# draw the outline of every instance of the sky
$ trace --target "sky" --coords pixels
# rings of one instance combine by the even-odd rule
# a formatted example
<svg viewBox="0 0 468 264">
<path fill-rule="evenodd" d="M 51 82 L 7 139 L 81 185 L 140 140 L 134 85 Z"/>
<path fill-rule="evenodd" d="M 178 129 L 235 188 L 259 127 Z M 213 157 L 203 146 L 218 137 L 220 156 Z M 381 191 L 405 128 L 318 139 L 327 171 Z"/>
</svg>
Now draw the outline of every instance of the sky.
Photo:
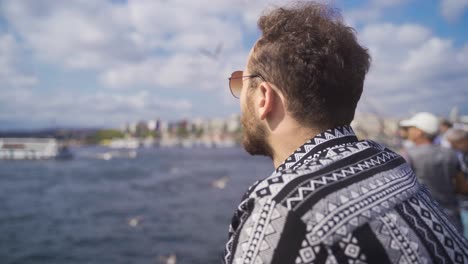
<svg viewBox="0 0 468 264">
<path fill-rule="evenodd" d="M 249 50 L 260 34 L 255 21 L 264 10 L 291 3 L 289 1 L 271 0 L 74 0 L 61 1 L 51 0 L 0 0 L 0 129 L 33 129 L 51 127 L 119 127 L 128 122 L 153 119 L 176 120 L 190 118 L 223 118 L 240 113 L 238 100 L 230 95 L 227 79 L 232 71 L 244 68 Z M 357 111 L 378 113 L 383 116 L 401 118 L 420 111 L 427 111 L 446 117 L 455 105 L 463 115 L 468 113 L 468 0 L 329 0 L 324 2 L 339 9 L 346 23 L 355 28 L 359 43 L 368 48 L 372 58 L 372 65 L 366 79 L 363 95 Z"/>
</svg>

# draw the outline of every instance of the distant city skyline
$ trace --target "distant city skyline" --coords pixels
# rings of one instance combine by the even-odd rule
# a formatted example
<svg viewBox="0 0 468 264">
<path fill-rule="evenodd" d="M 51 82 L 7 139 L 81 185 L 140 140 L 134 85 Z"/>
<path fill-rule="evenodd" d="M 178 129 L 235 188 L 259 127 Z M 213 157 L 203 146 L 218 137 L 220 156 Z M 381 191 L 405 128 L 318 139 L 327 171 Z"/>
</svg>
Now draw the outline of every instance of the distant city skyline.
<svg viewBox="0 0 468 264">
<path fill-rule="evenodd" d="M 195 1 L 108 0 L 104 1 L 0 0 L 0 130 L 60 127 L 118 127 L 124 123 L 157 118 L 172 120 L 203 118 L 226 118 L 239 112 L 239 101 L 229 94 L 227 78 L 232 71 L 244 68 L 249 50 L 260 34 L 255 23 L 262 10 L 275 4 L 286 4 L 290 1 L 267 0 L 247 1 L 243 0 Z M 412 0 L 378 0 L 356 1 L 332 0 L 327 2 L 340 9 L 346 23 L 354 27 L 360 42 L 369 49 L 372 57 L 372 66 L 366 80 L 363 96 L 358 107 L 358 111 L 375 113 L 389 117 L 403 117 L 419 111 L 429 111 L 440 116 L 447 116 L 455 105 L 461 115 L 468 115 L 468 0 L 440 0 L 434 1 Z"/>
</svg>

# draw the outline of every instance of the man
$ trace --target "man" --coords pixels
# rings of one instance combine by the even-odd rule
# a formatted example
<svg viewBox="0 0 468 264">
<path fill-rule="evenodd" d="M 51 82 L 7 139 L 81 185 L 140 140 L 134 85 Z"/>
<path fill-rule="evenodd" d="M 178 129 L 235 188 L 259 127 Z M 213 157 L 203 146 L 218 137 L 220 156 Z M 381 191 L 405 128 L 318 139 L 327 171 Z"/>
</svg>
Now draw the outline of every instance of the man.
<svg viewBox="0 0 468 264">
<path fill-rule="evenodd" d="M 408 128 L 406 127 L 399 126 L 397 131 L 400 142 L 398 145 L 399 146 L 399 150 L 400 152 L 403 151 L 408 148 L 413 146 L 413 144 L 408 138 Z"/>
<path fill-rule="evenodd" d="M 370 62 L 368 52 L 358 44 L 353 29 L 343 24 L 337 11 L 316 3 L 305 3 L 294 6 L 275 9 L 260 18 L 258 22 L 262 35 L 255 44 L 249 56 L 245 70 L 233 72 L 230 79 L 230 89 L 234 96 L 240 98 L 244 133 L 243 146 L 251 155 L 266 155 L 272 158 L 276 170 L 268 177 L 253 184 L 246 193 L 233 217 L 224 257 L 224 263 L 430 263 L 463 263 L 468 261 L 468 244 L 433 202 L 427 190 L 419 185 L 411 169 L 401 156 L 372 141 L 358 141 L 350 126 Z"/>
<path fill-rule="evenodd" d="M 453 149 L 457 151 L 457 155 L 459 160 L 459 164 L 460 172 L 455 179 L 455 189 L 457 193 L 459 204 L 460 206 L 461 216 L 465 237 L 468 237 L 468 132 L 462 128 L 450 128 L 446 133 L 446 137 Z"/>
<path fill-rule="evenodd" d="M 450 128 L 446 133 L 446 137 L 452 148 L 458 152 L 458 156 L 459 160 L 460 168 L 463 173 L 465 177 L 468 177 L 468 133 L 467 131 L 462 129 L 463 128 Z"/>
<path fill-rule="evenodd" d="M 452 126 L 451 122 L 445 119 L 443 119 L 440 121 L 439 130 L 439 135 L 436 136 L 433 142 L 433 144 L 442 146 L 443 147 L 449 148 L 451 147 L 450 143 L 447 139 L 446 137 L 446 133 Z"/>
<path fill-rule="evenodd" d="M 458 202 L 456 196 L 454 183 L 460 168 L 456 154 L 453 150 L 432 144 L 433 140 L 437 135 L 439 131 L 439 122 L 437 117 L 427 112 L 416 113 L 411 119 L 401 121 L 400 125 L 408 128 L 408 138 L 414 145 L 406 150 L 404 155 L 414 171 L 420 183 L 426 185 L 434 199 L 441 205 L 457 227 L 461 230 L 461 222 Z"/>
</svg>

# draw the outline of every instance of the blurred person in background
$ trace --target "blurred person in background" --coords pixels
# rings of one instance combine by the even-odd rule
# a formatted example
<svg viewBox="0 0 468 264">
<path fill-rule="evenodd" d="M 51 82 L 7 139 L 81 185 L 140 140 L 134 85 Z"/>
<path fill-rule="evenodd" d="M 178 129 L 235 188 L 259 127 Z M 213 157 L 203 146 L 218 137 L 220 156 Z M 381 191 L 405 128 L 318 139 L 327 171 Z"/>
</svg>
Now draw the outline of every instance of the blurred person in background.
<svg viewBox="0 0 468 264">
<path fill-rule="evenodd" d="M 446 136 L 446 137 L 452 148 L 453 149 L 457 152 L 460 166 L 460 170 L 463 172 L 465 177 L 468 177 L 468 131 L 464 130 L 460 128 L 452 128 L 447 131 Z"/>
<path fill-rule="evenodd" d="M 439 145 L 443 147 L 449 148 L 451 147 L 450 143 L 447 139 L 446 136 L 446 132 L 452 127 L 452 123 L 449 121 L 445 119 L 442 119 L 440 122 L 439 129 L 439 133 L 435 138 L 433 143 L 437 145 Z"/>
<path fill-rule="evenodd" d="M 455 188 L 458 195 L 458 199 L 460 204 L 462 223 L 464 224 L 464 229 L 465 237 L 468 237 L 468 131 L 464 130 L 460 128 L 452 128 L 447 131 L 446 136 L 452 147 L 457 152 L 458 156 L 460 171 L 455 180 Z"/>
<path fill-rule="evenodd" d="M 415 114 L 412 118 L 400 122 L 400 126 L 408 127 L 408 139 L 414 143 L 414 146 L 406 149 L 403 155 L 411 165 L 419 181 L 427 187 L 436 201 L 441 205 L 457 227 L 462 231 L 462 226 L 459 207 L 455 190 L 454 182 L 460 171 L 457 156 L 454 150 L 433 144 L 433 140 L 437 135 L 439 131 L 439 121 L 437 117 L 430 113 L 424 112 Z"/>
<path fill-rule="evenodd" d="M 406 149 L 413 146 L 414 145 L 413 142 L 408 139 L 408 128 L 406 127 L 399 126 L 397 131 L 398 135 L 398 137 L 400 141 L 398 145 L 399 151 L 402 152 Z"/>
<path fill-rule="evenodd" d="M 270 156 L 276 169 L 270 176 L 253 184 L 244 195 L 232 219 L 224 256 L 225 263 L 424 263 L 468 263 L 468 243 L 437 206 L 426 189 L 419 184 L 411 168 L 400 155 L 373 141 L 358 140 L 350 125 L 363 89 L 364 79 L 370 65 L 370 57 L 366 49 L 359 45 L 354 29 L 344 24 L 338 11 L 321 4 L 307 2 L 291 6 L 276 8 L 260 17 L 258 24 L 262 34 L 250 51 L 245 69 L 233 72 L 228 80 L 232 95 L 240 100 L 243 145 L 248 154 Z"/>
</svg>

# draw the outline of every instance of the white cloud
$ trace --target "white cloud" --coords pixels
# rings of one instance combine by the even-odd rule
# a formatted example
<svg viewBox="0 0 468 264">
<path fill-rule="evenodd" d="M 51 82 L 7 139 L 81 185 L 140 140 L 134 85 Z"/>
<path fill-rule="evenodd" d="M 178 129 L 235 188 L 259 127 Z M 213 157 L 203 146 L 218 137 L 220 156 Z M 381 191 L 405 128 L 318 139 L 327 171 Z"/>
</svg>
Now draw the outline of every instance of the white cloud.
<svg viewBox="0 0 468 264">
<path fill-rule="evenodd" d="M 376 22 L 383 16 L 386 9 L 393 8 L 411 1 L 412 0 L 370 0 L 362 6 L 345 12 L 344 16 L 347 22 L 348 23 L 354 26 L 360 25 L 362 23 Z"/>
<path fill-rule="evenodd" d="M 227 86 L 227 78 L 231 72 L 236 69 L 242 69 L 246 63 L 247 51 L 231 54 L 225 54 L 223 59 L 216 59 L 200 54 L 192 54 L 180 53 L 170 57 L 158 59 L 150 58 L 141 63 L 124 65 L 112 68 L 105 72 L 100 77 L 100 81 L 108 87 L 117 88 L 126 88 L 138 86 L 179 89 L 215 90 Z"/>
<path fill-rule="evenodd" d="M 406 2 L 408 2 L 408 0 L 371 0 L 372 5 L 380 7 L 387 7 L 396 6 Z"/>
<path fill-rule="evenodd" d="M 38 81 L 34 74 L 25 69 L 25 62 L 24 64 L 25 56 L 24 51 L 14 37 L 10 34 L 0 34 L 0 92 L 5 89 L 15 89 L 23 87 L 28 87 L 34 85 L 38 83 Z"/>
<path fill-rule="evenodd" d="M 250 3 L 242 0 L 202 1 L 175 1 L 165 2 L 144 0 L 140 1 L 130 0 L 128 6 L 129 21 L 135 30 L 134 35 L 153 49 L 161 50 L 167 53 L 163 56 L 149 56 L 143 60 L 113 66 L 103 71 L 99 78 L 102 83 L 109 87 L 118 88 L 132 87 L 136 85 L 171 88 L 185 88 L 205 90 L 211 90 L 226 86 L 226 78 L 232 70 L 244 67 L 248 52 L 244 47 L 243 40 L 245 32 L 241 30 L 247 26 L 249 32 L 256 28 L 256 20 L 259 14 L 264 7 L 278 1 L 257 1 Z M 205 53 L 215 53 L 220 46 L 220 53 L 215 56 L 206 56 Z M 253 16 L 255 21 L 250 21 Z M 219 95 L 225 95 L 224 91 Z"/>
<path fill-rule="evenodd" d="M 453 22 L 457 20 L 458 18 L 462 16 L 468 6 L 468 0 L 441 0 L 441 10 L 442 14 L 447 21 Z"/>
<path fill-rule="evenodd" d="M 198 53 L 200 48 L 213 49 L 219 42 L 223 42 L 223 51 L 231 51 L 242 46 L 242 34 L 240 25 L 236 25 L 234 19 L 239 13 L 239 9 L 231 9 L 232 3 L 228 0 L 202 3 L 193 1 L 167 1 L 131 0 L 126 4 L 114 4 L 104 1 L 68 1 L 59 3 L 49 0 L 33 1 L 15 0 L 3 2 L 3 14 L 31 48 L 43 59 L 72 68 L 99 69 L 105 68 L 123 63 L 139 63 L 151 56 L 155 56 L 162 52 L 174 52 L 187 51 L 193 53 Z"/>
<path fill-rule="evenodd" d="M 461 106 L 460 102 L 468 101 L 468 95 L 464 91 L 468 82 L 468 62 L 468 43 L 462 48 L 456 48 L 450 39 L 443 39 L 433 35 L 430 30 L 420 25 L 406 24 L 402 25 L 382 24 L 367 25 L 360 34 L 362 43 L 369 48 L 373 61 L 371 68 L 366 80 L 363 104 L 362 108 L 366 108 L 369 101 L 374 102 L 383 114 L 406 114 L 416 111 L 432 111 L 439 114 L 446 114 L 452 106 L 457 105 Z"/>
<path fill-rule="evenodd" d="M 216 2 L 202 1 L 198 2 L 192 1 L 134 1 L 130 0 L 126 8 L 128 12 L 128 21 L 132 26 L 136 35 L 152 48 L 161 49 L 164 51 L 177 52 L 181 51 L 194 53 L 198 53 L 200 48 L 205 48 L 209 49 L 216 46 L 219 42 L 223 42 L 223 51 L 230 51 L 237 49 L 241 46 L 242 34 L 240 25 L 236 24 L 235 16 L 239 14 L 239 9 L 232 7 L 232 2 L 228 1 L 214 1 Z"/>
<path fill-rule="evenodd" d="M 192 111 L 193 105 L 189 100 L 181 98 L 161 98 L 142 89 L 131 94 L 119 93 L 110 93 L 99 92 L 95 94 L 86 94 L 86 95 L 67 92 L 41 93 L 28 90 L 29 91 L 17 92 L 11 91 L 6 93 L 9 96 L 15 96 L 15 100 L 7 100 L 6 96 L 0 97 L 0 120 L 26 120 L 33 118 L 35 122 L 44 124 L 45 126 L 50 125 L 52 121 L 61 124 L 94 126 L 98 127 L 112 125 L 116 127 L 126 122 L 132 122 L 142 119 L 151 119 L 163 115 L 174 118 L 173 113 L 186 113 Z"/>
<path fill-rule="evenodd" d="M 0 87 L 32 87 L 40 81 L 28 69 L 30 63 L 63 69 L 71 75 L 84 69 L 96 77 L 95 91 L 82 92 L 65 86 L 50 88 L 57 94 L 42 92 L 38 89 L 25 89 L 6 92 L 0 90 L 0 111 L 5 117 L 11 112 L 25 120 L 33 115 L 42 120 L 49 118 L 68 120 L 80 119 L 82 123 L 117 122 L 130 120 L 134 116 L 141 118 L 149 117 L 156 112 L 175 116 L 198 111 L 201 106 L 192 98 L 179 98 L 186 92 L 200 96 L 205 104 L 213 104 L 213 109 L 227 108 L 236 109 L 238 101 L 232 100 L 227 87 L 227 78 L 231 71 L 243 68 L 249 51 L 246 43 L 256 32 L 256 22 L 260 13 L 267 7 L 291 2 L 279 0 L 220 0 L 216 1 L 206 0 L 191 1 L 183 0 L 160 1 L 146 0 L 130 0 L 119 3 L 108 1 L 0 0 L 0 14 L 12 33 L 0 35 Z M 381 111 L 390 114 L 407 112 L 417 109 L 445 111 L 448 105 L 462 104 L 468 100 L 462 94 L 467 81 L 468 44 L 461 48 L 456 46 L 452 40 L 438 37 L 429 28 L 415 24 L 398 25 L 379 22 L 386 10 L 402 5 L 411 0 L 371 0 L 358 9 L 344 11 L 345 16 L 351 23 L 360 25 L 359 40 L 370 49 L 373 59 L 373 65 L 366 81 L 365 100 L 376 102 Z M 447 0 L 442 3 L 449 17 L 457 17 L 466 5 Z M 221 43 L 219 54 L 214 54 Z M 439 105 L 437 100 L 445 102 Z M 9 101 L 14 96 L 15 102 Z"/>
<path fill-rule="evenodd" d="M 84 117 L 94 119 L 99 118 L 108 122 L 122 119 L 116 112 L 130 120 L 132 116 L 148 116 L 150 111 L 166 112 L 169 116 L 180 115 L 192 111 L 193 102 L 186 99 L 158 99 L 159 89 L 172 89 L 210 91 L 208 100 L 223 101 L 227 92 L 227 76 L 232 70 L 244 67 L 248 51 L 244 50 L 243 23 L 238 21 L 243 19 L 243 5 L 238 5 L 229 0 L 215 1 L 165 1 L 131 0 L 124 3 L 115 4 L 110 1 L 66 1 L 38 0 L 33 2 L 25 0 L 6 0 L 0 2 L 0 15 L 4 17 L 12 31 L 20 37 L 39 65 L 45 63 L 63 69 L 68 72 L 84 69 L 96 74 L 98 80 L 96 94 L 92 96 L 65 87 L 55 87 L 56 94 L 48 94 L 53 98 L 47 98 L 38 91 L 31 91 L 27 94 L 15 95 L 17 103 L 2 104 L 1 108 L 4 113 L 14 111 L 24 119 L 31 118 L 31 113 L 41 113 L 36 118 L 46 119 L 46 115 L 71 117 L 71 121 Z M 81 107 L 85 109 L 81 112 L 77 110 L 75 115 L 69 115 L 68 112 Z M 138 92 L 143 88 L 148 90 L 143 99 Z M 8 101 L 7 94 L 1 94 L 0 101 Z M 121 90 L 106 90 L 102 87 L 120 88 Z M 178 98 L 179 92 L 172 92 L 172 98 Z M 108 117 L 108 109 L 112 109 L 114 113 Z M 219 54 L 213 54 L 220 44 Z M 212 52 L 212 56 L 203 55 Z"/>
<path fill-rule="evenodd" d="M 52 1 L 48 0 L 34 1 L 23 1 L 3 1 L 2 10 L 9 23 L 24 40 L 27 45 L 33 50 L 38 57 L 47 61 L 72 68 L 97 69 L 123 61 L 129 61 L 141 59 L 147 50 L 130 35 L 128 29 L 129 25 L 125 23 L 124 14 L 120 7 L 103 1 L 94 2 L 86 1 Z"/>
<path fill-rule="evenodd" d="M 243 38 L 242 27 L 236 19 L 241 14 L 242 6 L 233 6 L 231 1 L 202 2 L 188 1 L 165 1 L 131 0 L 124 4 L 113 4 L 109 2 L 70 1 L 57 3 L 56 1 L 44 0 L 34 2 L 19 0 L 3 2 L 4 15 L 40 59 L 65 67 L 96 70 L 104 84 L 114 87 L 129 87 L 140 84 L 163 85 L 184 85 L 177 79 L 207 76 L 207 68 L 213 71 L 207 77 L 212 77 L 224 63 L 208 61 L 200 55 L 202 50 L 211 52 L 221 45 L 220 54 L 216 54 L 220 62 L 243 51 Z M 206 85 L 198 86 L 201 82 L 192 83 L 194 89 L 201 88 L 206 90 Z"/>
</svg>

